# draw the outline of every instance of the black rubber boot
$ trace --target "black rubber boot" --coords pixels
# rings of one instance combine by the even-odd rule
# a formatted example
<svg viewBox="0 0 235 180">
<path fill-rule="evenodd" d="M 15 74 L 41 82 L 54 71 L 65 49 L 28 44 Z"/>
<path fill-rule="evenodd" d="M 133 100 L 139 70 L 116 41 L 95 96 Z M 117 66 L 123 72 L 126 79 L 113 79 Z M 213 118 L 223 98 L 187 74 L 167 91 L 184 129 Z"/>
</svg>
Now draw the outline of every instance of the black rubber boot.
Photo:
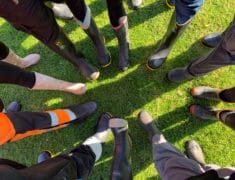
<svg viewBox="0 0 235 180">
<path fill-rule="evenodd" d="M 38 164 L 47 160 L 51 158 L 52 155 L 51 154 L 49 151 L 44 151 L 40 153 L 38 157 L 37 162 Z"/>
<path fill-rule="evenodd" d="M 212 33 L 202 38 L 202 44 L 207 47 L 212 48 L 214 48 L 221 42 L 222 38 L 222 33 L 220 32 L 215 32 L 217 33 Z"/>
<path fill-rule="evenodd" d="M 165 0 L 165 2 L 168 8 L 172 8 L 171 9 L 175 7 L 175 0 Z"/>
<path fill-rule="evenodd" d="M 219 111 L 210 108 L 206 108 L 199 105 L 191 105 L 189 108 L 190 113 L 194 116 L 201 119 L 206 120 L 218 120 L 217 116 L 216 116 L 218 112 Z"/>
<path fill-rule="evenodd" d="M 154 70 L 160 67 L 165 61 L 170 52 L 172 47 L 176 41 L 186 29 L 189 23 L 189 21 L 187 24 L 183 25 L 177 25 L 176 22 L 176 17 L 175 12 L 174 12 L 171 18 L 170 23 L 168 27 L 168 29 L 160 44 L 155 52 L 149 59 L 147 63 L 147 67 L 152 70 Z"/>
<path fill-rule="evenodd" d="M 91 21 L 88 29 L 84 29 L 84 30 L 89 37 L 90 37 L 93 42 L 95 46 L 98 60 L 99 64 L 103 67 L 106 67 L 110 65 L 111 63 L 111 57 L 109 52 L 105 46 L 104 43 L 104 38 L 100 33 L 93 18 L 91 18 Z"/>
<path fill-rule="evenodd" d="M 66 108 L 70 109 L 76 116 L 76 118 L 77 120 L 73 122 L 78 123 L 82 123 L 85 119 L 86 118 L 95 112 L 97 108 L 97 104 L 96 103 L 91 101 L 83 104 L 70 106 Z"/>
<path fill-rule="evenodd" d="M 113 153 L 112 170 L 111 168 L 110 180 L 131 180 L 133 179 L 132 175 L 132 171 L 131 167 L 129 163 L 130 157 L 131 144 L 131 140 L 128 134 L 128 126 L 126 122 L 126 126 L 120 127 L 111 127 L 115 140 L 115 148 Z"/>
<path fill-rule="evenodd" d="M 6 109 L 6 113 L 15 112 L 19 112 L 21 109 L 21 104 L 19 103 L 20 102 L 14 101 L 10 103 Z"/>
<path fill-rule="evenodd" d="M 117 29 L 114 29 L 115 34 L 118 40 L 119 52 L 119 61 L 118 66 L 119 70 L 120 70 L 124 71 L 128 69 L 129 61 L 128 63 L 129 57 L 129 45 L 128 28 L 128 24 L 127 19 L 126 21 L 122 26 Z"/>
<path fill-rule="evenodd" d="M 194 76 L 188 72 L 188 71 L 187 67 L 183 68 L 176 68 L 168 72 L 167 77 L 167 79 L 173 82 L 179 83 L 180 82 L 188 80 L 195 78 L 195 76 Z"/>
<path fill-rule="evenodd" d="M 61 29 L 58 35 L 57 40 L 53 43 L 48 44 L 49 47 L 62 56 L 67 59 L 77 67 L 78 67 L 82 75 L 88 79 L 89 80 L 96 80 L 99 76 L 100 73 L 99 72 L 97 69 L 86 62 L 85 59 L 84 55 L 80 52 L 77 51 L 72 43 L 63 32 Z"/>
<path fill-rule="evenodd" d="M 197 86 L 199 87 L 195 87 L 191 89 L 191 94 L 193 97 L 205 99 L 217 101 L 222 101 L 222 99 L 220 97 L 220 92 L 222 91 L 221 89 L 213 88 L 205 86 Z"/>
<path fill-rule="evenodd" d="M 140 125 L 145 131 L 148 135 L 150 143 L 151 141 L 152 143 L 152 139 L 154 135 L 159 134 L 160 136 L 161 132 L 160 131 L 156 126 L 153 121 L 153 119 L 151 115 L 146 111 L 141 111 L 138 115 L 139 123 Z"/>
</svg>

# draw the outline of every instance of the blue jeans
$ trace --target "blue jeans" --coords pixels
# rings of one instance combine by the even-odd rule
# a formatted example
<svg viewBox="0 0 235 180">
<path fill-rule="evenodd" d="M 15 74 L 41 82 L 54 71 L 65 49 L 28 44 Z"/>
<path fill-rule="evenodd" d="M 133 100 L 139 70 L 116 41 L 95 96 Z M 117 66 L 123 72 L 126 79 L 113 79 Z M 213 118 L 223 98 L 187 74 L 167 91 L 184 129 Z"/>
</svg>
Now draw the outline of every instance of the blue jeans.
<svg viewBox="0 0 235 180">
<path fill-rule="evenodd" d="M 186 23 L 192 19 L 196 14 L 199 10 L 203 4 L 203 0 L 170 0 L 171 3 L 175 5 L 176 17 L 176 21 L 178 25 L 182 25 Z"/>
</svg>

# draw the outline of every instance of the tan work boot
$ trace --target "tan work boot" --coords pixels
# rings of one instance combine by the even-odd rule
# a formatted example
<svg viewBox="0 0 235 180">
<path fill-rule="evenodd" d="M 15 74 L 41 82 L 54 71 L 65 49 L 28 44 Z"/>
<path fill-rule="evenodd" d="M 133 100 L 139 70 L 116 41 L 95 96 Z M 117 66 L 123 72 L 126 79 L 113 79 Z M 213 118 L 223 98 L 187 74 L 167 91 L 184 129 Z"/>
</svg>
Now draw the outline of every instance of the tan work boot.
<svg viewBox="0 0 235 180">
<path fill-rule="evenodd" d="M 35 84 L 32 89 L 35 90 L 56 90 L 63 91 L 78 95 L 82 95 L 85 94 L 86 90 L 86 88 L 85 84 L 81 83 L 73 83 L 57 79 L 54 78 L 49 76 L 38 73 L 35 72 L 35 75 L 36 79 Z"/>
<path fill-rule="evenodd" d="M 15 65 L 21 68 L 26 68 L 30 66 L 34 65 L 38 63 L 40 59 L 40 55 L 38 54 L 30 54 L 23 58 L 22 58 L 17 55 L 11 50 L 10 50 L 8 55 L 5 59 L 1 60 L 7 63 Z"/>
</svg>

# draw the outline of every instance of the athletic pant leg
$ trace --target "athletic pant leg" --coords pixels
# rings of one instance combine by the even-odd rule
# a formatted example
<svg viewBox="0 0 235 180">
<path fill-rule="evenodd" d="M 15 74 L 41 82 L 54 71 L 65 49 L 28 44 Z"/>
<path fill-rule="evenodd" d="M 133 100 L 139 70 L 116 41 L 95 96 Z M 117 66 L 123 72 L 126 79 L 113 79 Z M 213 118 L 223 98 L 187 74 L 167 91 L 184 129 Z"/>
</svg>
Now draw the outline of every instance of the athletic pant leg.
<svg viewBox="0 0 235 180">
<path fill-rule="evenodd" d="M 196 162 L 192 160 L 187 158 L 184 154 L 177 150 L 173 145 L 166 141 L 166 140 L 163 135 L 155 135 L 152 140 L 153 154 L 153 158 L 155 165 L 155 166 L 158 171 L 161 178 L 165 180 L 176 179 L 185 179 L 192 176 L 198 175 L 203 173 L 203 170 L 201 166 Z"/>
<path fill-rule="evenodd" d="M 124 16 L 126 16 L 125 10 L 123 4 L 122 0 L 106 0 L 108 9 L 109 18 L 111 23 L 113 27 L 115 27 L 119 26 L 119 19 Z"/>
<path fill-rule="evenodd" d="M 31 88 L 34 86 L 36 80 L 34 72 L 30 72 L 20 68 L 17 66 L 4 62 L 0 61 L 0 83 L 15 84 L 26 87 Z"/>
<path fill-rule="evenodd" d="M 221 112 L 220 112 L 219 116 L 220 116 L 219 120 L 226 125 L 234 130 L 235 130 L 235 110 L 225 110 Z"/>
<path fill-rule="evenodd" d="M 9 52 L 9 48 L 2 42 L 0 42 L 0 60 L 2 60 L 6 58 L 8 56 Z"/>
<path fill-rule="evenodd" d="M 219 95 L 222 100 L 226 102 L 235 102 L 235 87 L 231 87 L 233 88 L 224 89 Z"/>
<path fill-rule="evenodd" d="M 11 1 L 0 1 L 0 16 L 4 18 L 9 22 L 17 29 L 28 33 L 31 34 L 46 44 L 50 42 L 54 42 L 56 39 L 58 35 L 59 29 L 58 25 L 55 20 L 54 16 L 52 12 L 49 8 L 45 6 L 42 0 L 20 0 L 18 5 L 17 5 L 10 0 Z"/>
<path fill-rule="evenodd" d="M 176 20 L 177 24 L 181 25 L 186 23 L 192 19 L 197 13 L 203 4 L 203 0 L 175 0 L 175 6 L 176 16 Z"/>
<path fill-rule="evenodd" d="M 70 152 L 68 155 L 61 155 L 47 160 L 41 163 L 18 171 L 22 176 L 29 180 L 33 179 L 37 176 L 37 179 L 87 179 L 87 177 L 93 166 L 95 162 L 95 156 L 89 146 L 81 145 Z"/>
<path fill-rule="evenodd" d="M 235 63 L 235 19 L 234 19 L 232 24 L 228 27 L 223 36 L 223 38 L 219 45 L 206 56 L 198 59 L 192 62 L 188 67 L 188 71 L 194 76 L 201 76 L 219 68 L 229 65 L 234 65 Z"/>
</svg>

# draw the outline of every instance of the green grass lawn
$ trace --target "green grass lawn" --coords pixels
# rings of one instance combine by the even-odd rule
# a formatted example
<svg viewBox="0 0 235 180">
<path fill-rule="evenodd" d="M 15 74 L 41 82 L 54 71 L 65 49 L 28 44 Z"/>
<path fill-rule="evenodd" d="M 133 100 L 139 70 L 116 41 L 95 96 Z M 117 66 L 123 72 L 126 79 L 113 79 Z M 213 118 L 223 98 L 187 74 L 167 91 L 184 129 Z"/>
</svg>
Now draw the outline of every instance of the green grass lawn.
<svg viewBox="0 0 235 180">
<path fill-rule="evenodd" d="M 230 87 L 235 85 L 235 66 L 222 68 L 203 77 L 185 83 L 177 84 L 167 81 L 165 77 L 166 73 L 173 68 L 186 65 L 195 58 L 203 55 L 210 50 L 201 46 L 200 41 L 201 37 L 211 32 L 222 31 L 228 26 L 234 16 L 235 0 L 206 0 L 204 5 L 189 27 L 175 45 L 165 65 L 155 71 L 148 71 L 145 66 L 146 61 L 156 47 L 156 43 L 162 38 L 165 32 L 173 10 L 169 10 L 162 0 L 145 0 L 142 8 L 137 11 L 131 9 L 125 1 L 125 5 L 129 19 L 129 29 L 131 43 L 130 62 L 130 69 L 125 72 L 118 72 L 117 67 L 117 41 L 112 31 L 108 18 L 105 1 L 93 0 L 86 0 L 92 11 L 93 16 L 106 40 L 106 44 L 112 55 L 112 65 L 106 69 L 100 69 L 101 75 L 97 82 L 88 82 L 81 76 L 76 68 L 61 57 L 50 50 L 34 38 L 14 29 L 4 20 L 0 19 L 0 39 L 16 52 L 23 56 L 33 52 L 41 53 L 41 62 L 28 70 L 44 73 L 60 79 L 76 82 L 87 82 L 88 90 L 87 94 L 81 97 L 61 92 L 43 91 L 32 91 L 18 86 L 8 85 L 0 85 L 0 93 L 4 103 L 6 104 L 13 100 L 18 100 L 22 103 L 24 111 L 35 111 L 52 109 L 93 100 L 98 103 L 98 111 L 83 124 L 71 126 L 64 129 L 28 138 L 14 143 L 10 143 L 1 147 L 0 152 L 1 157 L 15 160 L 28 165 L 35 164 L 39 152 L 43 150 L 49 150 L 55 155 L 66 152 L 92 134 L 98 117 L 101 112 L 106 111 L 123 118 L 129 122 L 129 130 L 132 137 L 132 163 L 134 179 L 155 179 L 159 178 L 152 162 L 151 146 L 142 130 L 137 124 L 137 115 L 140 110 L 145 109 L 152 113 L 156 123 L 169 141 L 182 151 L 186 140 L 195 139 L 202 145 L 208 163 L 214 163 L 224 166 L 235 166 L 235 133 L 229 128 L 218 122 L 204 122 L 191 116 L 188 112 L 188 106 L 193 103 L 219 108 L 229 109 L 234 108 L 234 104 L 217 103 L 209 101 L 193 99 L 188 93 L 193 86 L 206 85 L 222 88 Z M 91 41 L 73 20 L 66 22 L 58 20 L 58 22 L 76 45 L 86 56 L 92 64 L 98 66 Z M 108 179 L 112 160 L 113 138 L 111 134 L 108 141 L 103 147 L 103 155 L 92 171 L 90 179 Z"/>
</svg>

